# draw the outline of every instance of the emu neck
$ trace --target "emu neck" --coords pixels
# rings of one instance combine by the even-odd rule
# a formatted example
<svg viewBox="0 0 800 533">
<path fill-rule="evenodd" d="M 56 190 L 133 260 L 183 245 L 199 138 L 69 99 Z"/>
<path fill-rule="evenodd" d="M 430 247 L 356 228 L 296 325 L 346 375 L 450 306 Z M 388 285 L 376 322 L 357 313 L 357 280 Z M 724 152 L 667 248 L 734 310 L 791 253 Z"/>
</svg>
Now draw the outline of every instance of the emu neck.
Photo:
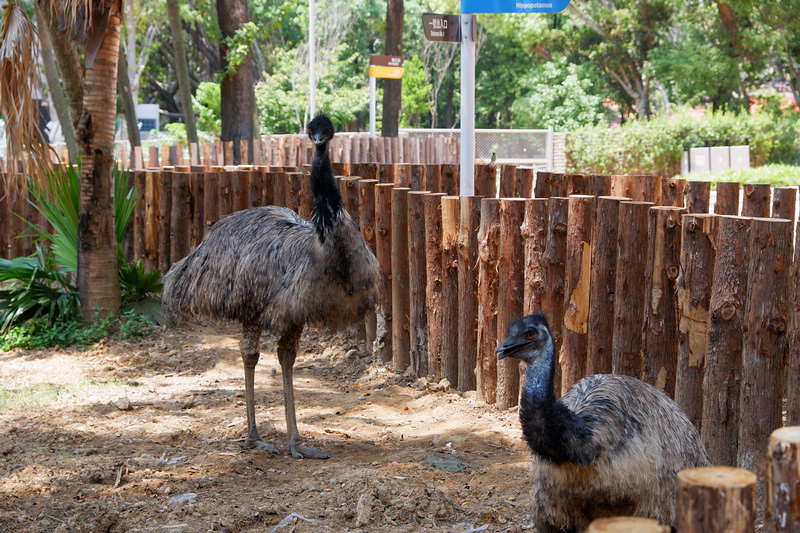
<svg viewBox="0 0 800 533">
<path fill-rule="evenodd" d="M 312 210 L 312 219 L 321 240 L 325 240 L 327 234 L 333 227 L 339 212 L 344 207 L 338 185 L 335 180 L 327 149 L 327 143 L 316 147 L 311 169 L 311 188 L 315 199 Z"/>
<path fill-rule="evenodd" d="M 538 404 L 552 402 L 556 401 L 554 390 L 553 380 L 555 368 L 554 346 L 551 340 L 545 349 L 545 353 L 526 365 L 526 379 L 523 393 L 523 397 L 533 404 Z"/>
</svg>

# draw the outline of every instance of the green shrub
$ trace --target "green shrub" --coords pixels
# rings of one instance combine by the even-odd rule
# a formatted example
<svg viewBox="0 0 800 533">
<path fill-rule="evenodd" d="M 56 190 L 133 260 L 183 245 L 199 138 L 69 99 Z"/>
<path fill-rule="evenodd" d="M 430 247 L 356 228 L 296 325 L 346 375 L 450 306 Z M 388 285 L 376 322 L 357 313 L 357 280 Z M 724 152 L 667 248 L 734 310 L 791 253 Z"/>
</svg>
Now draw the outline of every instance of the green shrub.
<svg viewBox="0 0 800 533">
<path fill-rule="evenodd" d="M 671 116 L 660 115 L 644 121 L 633 119 L 616 128 L 592 127 L 578 129 L 567 137 L 567 171 L 591 174 L 660 174 L 670 176 L 680 173 L 681 154 L 690 146 L 724 145 L 727 139 L 750 145 L 751 166 L 759 166 L 769 163 L 799 164 L 798 151 L 800 147 L 800 115 L 788 113 L 779 116 L 765 111 L 745 112 L 739 113 L 720 111 L 700 116 L 691 110 L 682 110 Z"/>
</svg>

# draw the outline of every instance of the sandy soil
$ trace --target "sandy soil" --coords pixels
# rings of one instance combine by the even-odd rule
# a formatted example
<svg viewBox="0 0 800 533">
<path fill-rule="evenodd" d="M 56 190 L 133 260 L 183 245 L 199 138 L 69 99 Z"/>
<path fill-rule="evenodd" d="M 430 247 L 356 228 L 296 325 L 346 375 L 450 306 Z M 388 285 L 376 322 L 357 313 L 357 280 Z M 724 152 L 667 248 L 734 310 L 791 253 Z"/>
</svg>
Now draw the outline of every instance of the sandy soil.
<svg viewBox="0 0 800 533">
<path fill-rule="evenodd" d="M 532 529 L 526 452 L 515 410 L 502 412 L 477 400 L 474 393 L 460 394 L 374 364 L 364 343 L 351 334 L 306 332 L 295 369 L 297 416 L 301 434 L 312 446 L 332 452 L 331 460 L 292 459 L 286 450 L 280 370 L 275 355 L 274 339 L 263 338 L 256 378 L 257 419 L 262 438 L 281 447 L 282 455 L 239 449 L 246 429 L 242 371 L 236 328 L 193 327 L 167 331 L 140 343 L 112 342 L 87 351 L 63 350 L 0 353 L 0 510 L 0 531 L 29 532 L 443 532 L 517 532 Z"/>
</svg>

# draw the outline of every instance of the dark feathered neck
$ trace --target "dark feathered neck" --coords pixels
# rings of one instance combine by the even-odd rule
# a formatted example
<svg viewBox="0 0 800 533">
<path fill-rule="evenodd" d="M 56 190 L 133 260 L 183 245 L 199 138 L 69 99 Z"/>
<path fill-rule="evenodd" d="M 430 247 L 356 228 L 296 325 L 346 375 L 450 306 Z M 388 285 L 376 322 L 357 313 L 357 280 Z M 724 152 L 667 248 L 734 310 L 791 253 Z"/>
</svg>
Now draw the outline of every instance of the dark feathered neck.
<svg viewBox="0 0 800 533">
<path fill-rule="evenodd" d="M 327 143 L 316 147 L 315 155 L 312 164 L 310 177 L 312 192 L 315 198 L 312 210 L 312 221 L 320 238 L 324 242 L 326 236 L 333 228 L 340 212 L 344 208 L 339 188 L 334 177 L 327 149 Z"/>
<path fill-rule="evenodd" d="M 523 433 L 532 452 L 544 459 L 557 464 L 572 462 L 579 464 L 586 464 L 594 458 L 596 452 L 591 443 L 591 432 L 582 418 L 577 415 L 556 399 L 553 382 L 556 361 L 552 341 L 549 348 L 543 355 L 526 365 L 526 382 L 520 401 L 520 416 Z"/>
</svg>

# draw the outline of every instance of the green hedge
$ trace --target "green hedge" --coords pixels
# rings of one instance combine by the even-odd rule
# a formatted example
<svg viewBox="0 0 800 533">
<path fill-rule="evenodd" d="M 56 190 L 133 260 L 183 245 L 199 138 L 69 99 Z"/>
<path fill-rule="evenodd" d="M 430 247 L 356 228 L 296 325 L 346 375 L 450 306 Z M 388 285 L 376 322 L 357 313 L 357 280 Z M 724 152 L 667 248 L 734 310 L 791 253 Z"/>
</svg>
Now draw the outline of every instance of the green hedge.
<svg viewBox="0 0 800 533">
<path fill-rule="evenodd" d="M 788 113 L 777 116 L 766 112 L 740 113 L 719 111 L 701 116 L 690 110 L 684 110 L 670 116 L 662 115 L 643 121 L 632 119 L 618 127 L 586 127 L 567 135 L 566 151 L 568 172 L 591 174 L 656 174 L 672 176 L 680 173 L 681 156 L 688 146 L 705 146 L 707 138 L 722 140 L 711 144 L 724 145 L 724 139 L 734 139 L 750 145 L 751 165 L 758 166 L 770 163 L 800 164 L 800 113 Z"/>
</svg>

